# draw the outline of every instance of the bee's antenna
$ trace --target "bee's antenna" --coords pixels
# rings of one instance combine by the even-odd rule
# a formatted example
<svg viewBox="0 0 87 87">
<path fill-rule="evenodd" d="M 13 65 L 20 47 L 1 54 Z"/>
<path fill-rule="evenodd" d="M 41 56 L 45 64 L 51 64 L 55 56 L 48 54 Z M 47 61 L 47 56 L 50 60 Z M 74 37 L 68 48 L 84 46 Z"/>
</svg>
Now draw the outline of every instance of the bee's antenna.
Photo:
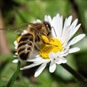
<svg viewBox="0 0 87 87">
<path fill-rule="evenodd" d="M 57 34 L 53 26 L 50 28 L 52 28 L 57 38 Z"/>
<path fill-rule="evenodd" d="M 58 46 L 53 44 L 47 43 L 46 42 L 47 45 L 54 46 L 58 47 Z"/>
</svg>

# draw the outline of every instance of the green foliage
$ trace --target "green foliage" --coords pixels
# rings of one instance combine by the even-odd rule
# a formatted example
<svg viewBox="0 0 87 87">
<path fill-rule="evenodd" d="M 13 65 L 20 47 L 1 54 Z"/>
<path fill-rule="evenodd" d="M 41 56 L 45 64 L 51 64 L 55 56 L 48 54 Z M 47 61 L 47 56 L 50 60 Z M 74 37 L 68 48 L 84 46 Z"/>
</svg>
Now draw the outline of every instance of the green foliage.
<svg viewBox="0 0 87 87">
<path fill-rule="evenodd" d="M 14 59 L 13 56 L 14 54 L 10 55 L 0 55 L 0 87 L 6 87 L 7 83 L 8 85 L 13 84 L 13 86 L 12 87 L 80 87 L 80 84 L 76 82 L 73 76 L 68 72 L 64 70 L 65 69 L 60 67 L 62 66 L 58 66 L 55 72 L 56 73 L 50 74 L 47 67 L 42 74 L 37 78 L 36 77 L 36 82 L 31 82 L 30 77 L 27 77 L 23 76 L 22 72 L 16 71 L 17 67 L 17 64 L 13 64 L 12 61 Z M 25 23 L 32 23 L 34 20 L 39 19 L 43 20 L 44 19 L 44 15 L 49 15 L 53 16 L 57 14 L 58 13 L 66 17 L 71 14 L 73 10 L 70 5 L 70 0 L 13 0 L 21 6 L 17 7 L 14 5 L 13 7 L 14 8 L 7 12 L 4 18 L 4 20 L 6 28 L 10 27 L 10 29 L 13 28 L 19 27 L 21 26 L 22 28 L 21 24 Z M 73 46 L 79 46 L 81 49 L 81 51 L 77 53 L 69 55 L 67 58 L 70 66 L 76 70 L 77 71 L 81 71 L 82 74 L 86 77 L 87 77 L 87 58 L 87 37 L 86 37 L 78 43 Z M 77 0 L 76 2 L 79 9 L 80 22 L 82 23 L 82 26 L 84 26 L 85 33 L 87 34 L 87 1 L 85 0 Z M 15 31 L 11 30 L 12 31 L 8 30 L 10 31 L 6 31 L 6 34 L 8 41 L 10 47 L 13 52 L 15 51 L 13 43 L 16 39 L 18 35 Z M 83 30 L 80 29 L 79 31 L 81 34 Z M 10 86 L 7 86 L 7 87 L 11 87 Z M 11 81 L 10 78 L 11 78 L 12 78 Z M 14 21 L 13 19 L 14 17 Z M 14 72 L 14 76 L 13 74 Z M 19 72 L 19 76 L 18 74 Z M 17 76 L 17 80 L 16 78 Z M 9 79 L 10 81 L 9 83 Z M 13 14 L 15 15 L 12 15 Z M 14 81 L 14 84 L 13 83 Z"/>
<path fill-rule="evenodd" d="M 16 79 L 19 73 L 20 69 L 20 66 L 21 64 L 19 60 L 17 67 L 17 69 L 7 84 L 7 87 L 12 87 L 14 82 Z"/>
<path fill-rule="evenodd" d="M 77 0 L 79 11 L 80 18 L 84 28 L 86 32 L 87 35 L 87 6 L 86 2 L 87 2 L 86 0 Z"/>
</svg>

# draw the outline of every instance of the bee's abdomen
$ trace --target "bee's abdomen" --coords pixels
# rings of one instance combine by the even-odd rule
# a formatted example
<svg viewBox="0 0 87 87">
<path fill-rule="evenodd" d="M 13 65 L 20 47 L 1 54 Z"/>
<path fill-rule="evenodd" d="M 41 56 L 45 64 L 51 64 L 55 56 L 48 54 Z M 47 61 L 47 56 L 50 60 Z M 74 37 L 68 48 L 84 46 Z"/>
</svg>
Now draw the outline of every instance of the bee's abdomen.
<svg viewBox="0 0 87 87">
<path fill-rule="evenodd" d="M 33 41 L 33 35 L 28 33 L 29 34 L 22 35 L 22 36 L 19 41 L 17 50 L 18 56 L 21 58 L 19 59 L 26 60 L 30 57 L 32 49 L 33 49 L 33 43 L 34 39 Z"/>
</svg>

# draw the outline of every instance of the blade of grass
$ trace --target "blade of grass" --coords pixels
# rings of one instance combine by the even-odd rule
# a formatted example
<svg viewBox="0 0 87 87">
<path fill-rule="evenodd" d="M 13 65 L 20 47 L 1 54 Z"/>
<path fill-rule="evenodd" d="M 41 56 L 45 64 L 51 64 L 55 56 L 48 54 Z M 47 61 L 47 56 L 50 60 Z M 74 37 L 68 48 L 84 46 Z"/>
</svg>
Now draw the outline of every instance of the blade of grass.
<svg viewBox="0 0 87 87">
<path fill-rule="evenodd" d="M 20 66 L 21 64 L 19 60 L 17 67 L 17 69 L 7 84 L 7 86 L 5 87 L 13 87 L 11 86 L 15 83 L 14 82 L 16 79 L 19 73 L 20 69 Z"/>
<path fill-rule="evenodd" d="M 23 15 L 21 13 L 15 6 L 14 9 L 19 16 L 22 21 L 26 23 L 27 21 Z"/>
</svg>

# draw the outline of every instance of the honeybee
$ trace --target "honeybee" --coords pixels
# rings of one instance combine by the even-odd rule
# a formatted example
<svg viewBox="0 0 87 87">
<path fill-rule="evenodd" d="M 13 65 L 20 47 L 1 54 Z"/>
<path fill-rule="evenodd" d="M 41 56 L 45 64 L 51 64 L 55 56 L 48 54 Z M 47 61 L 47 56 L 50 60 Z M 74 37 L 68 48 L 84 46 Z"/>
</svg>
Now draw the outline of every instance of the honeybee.
<svg viewBox="0 0 87 87">
<path fill-rule="evenodd" d="M 34 47 L 38 48 L 43 42 L 44 44 L 44 42 L 41 36 L 44 35 L 49 39 L 51 38 L 51 27 L 49 23 L 45 21 L 44 21 L 40 23 L 34 23 L 30 24 L 27 28 L 27 33 L 24 34 L 20 36 L 20 37 L 17 42 L 18 42 L 17 51 L 18 57 L 22 60 L 24 61 L 30 59 L 32 55 L 34 48 Z"/>
</svg>

